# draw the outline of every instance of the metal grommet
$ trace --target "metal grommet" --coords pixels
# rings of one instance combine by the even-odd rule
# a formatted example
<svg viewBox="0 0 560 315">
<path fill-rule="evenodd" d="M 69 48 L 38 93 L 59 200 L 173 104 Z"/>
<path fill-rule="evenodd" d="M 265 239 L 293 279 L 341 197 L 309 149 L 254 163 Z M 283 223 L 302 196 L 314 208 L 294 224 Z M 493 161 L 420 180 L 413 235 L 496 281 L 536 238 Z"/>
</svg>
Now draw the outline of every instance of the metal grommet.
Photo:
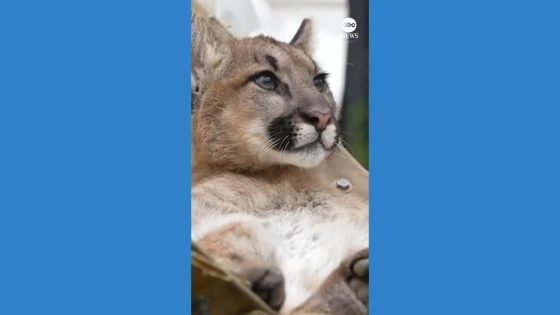
<svg viewBox="0 0 560 315">
<path fill-rule="evenodd" d="M 341 190 L 347 192 L 351 190 L 352 186 L 351 182 L 348 179 L 344 178 L 340 178 L 336 180 L 336 187 Z"/>
</svg>

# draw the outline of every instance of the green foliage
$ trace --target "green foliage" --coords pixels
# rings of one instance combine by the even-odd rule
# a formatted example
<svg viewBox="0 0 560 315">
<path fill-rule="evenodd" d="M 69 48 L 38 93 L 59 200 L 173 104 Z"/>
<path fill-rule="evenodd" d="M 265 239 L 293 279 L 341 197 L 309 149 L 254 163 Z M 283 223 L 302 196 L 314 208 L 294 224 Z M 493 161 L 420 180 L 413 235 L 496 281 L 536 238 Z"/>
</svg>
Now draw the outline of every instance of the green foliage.
<svg viewBox="0 0 560 315">
<path fill-rule="evenodd" d="M 366 169 L 368 168 L 369 150 L 368 116 L 369 110 L 367 102 L 365 99 L 359 99 L 358 101 L 348 104 L 349 105 L 343 115 L 344 117 L 342 137 L 343 136 L 344 143 L 347 148 L 352 154 Z"/>
</svg>

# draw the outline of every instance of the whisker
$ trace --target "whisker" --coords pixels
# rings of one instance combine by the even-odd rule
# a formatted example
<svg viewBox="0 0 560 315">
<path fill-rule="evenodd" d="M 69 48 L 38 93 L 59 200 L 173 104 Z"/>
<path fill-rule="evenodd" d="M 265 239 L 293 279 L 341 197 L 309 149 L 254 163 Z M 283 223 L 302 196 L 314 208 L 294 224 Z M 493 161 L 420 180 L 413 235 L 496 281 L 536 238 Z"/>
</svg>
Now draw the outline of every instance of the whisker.
<svg viewBox="0 0 560 315">
<path fill-rule="evenodd" d="M 352 151 L 353 150 L 351 145 L 348 142 L 341 138 L 339 138 L 340 143 L 350 151 Z"/>
<path fill-rule="evenodd" d="M 282 144 L 283 144 L 285 140 L 289 138 L 289 135 L 288 135 L 284 137 L 280 143 L 280 148 L 282 148 Z M 284 152 L 284 149 L 281 149 L 281 152 Z M 286 143 L 289 144 L 289 141 Z M 287 149 L 287 146 L 286 147 Z"/>
</svg>

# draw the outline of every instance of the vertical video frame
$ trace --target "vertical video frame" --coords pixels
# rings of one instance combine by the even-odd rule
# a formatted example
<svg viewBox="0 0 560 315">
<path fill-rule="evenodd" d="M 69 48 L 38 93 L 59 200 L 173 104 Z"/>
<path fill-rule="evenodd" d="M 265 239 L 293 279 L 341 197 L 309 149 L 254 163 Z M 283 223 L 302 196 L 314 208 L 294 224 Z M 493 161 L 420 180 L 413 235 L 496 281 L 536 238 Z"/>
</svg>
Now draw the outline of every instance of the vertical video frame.
<svg viewBox="0 0 560 315">
<path fill-rule="evenodd" d="M 192 255 L 191 312 L 196 315 L 282 314 L 298 315 L 349 315 L 368 314 L 369 280 L 369 263 L 368 80 L 368 1 L 340 0 L 254 0 L 242 1 L 220 0 L 192 1 L 191 28 L 191 100 L 192 150 L 191 229 Z"/>
</svg>

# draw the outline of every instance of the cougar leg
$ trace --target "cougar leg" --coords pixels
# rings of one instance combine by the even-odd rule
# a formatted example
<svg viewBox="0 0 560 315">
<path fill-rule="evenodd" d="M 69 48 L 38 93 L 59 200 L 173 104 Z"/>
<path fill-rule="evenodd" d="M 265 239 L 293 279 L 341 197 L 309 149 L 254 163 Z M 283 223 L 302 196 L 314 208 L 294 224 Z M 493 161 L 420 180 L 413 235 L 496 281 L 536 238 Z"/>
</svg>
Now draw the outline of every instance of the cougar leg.
<svg viewBox="0 0 560 315">
<path fill-rule="evenodd" d="M 229 271 L 238 275 L 247 280 L 249 285 L 253 291 L 275 310 L 279 310 L 283 304 L 285 299 L 284 278 L 282 273 L 276 265 L 273 244 L 267 242 L 266 235 L 263 235 L 264 231 L 259 230 L 259 227 L 249 223 L 243 222 L 236 222 L 223 227 L 201 238 L 197 243 L 205 251 L 219 264 Z"/>
<path fill-rule="evenodd" d="M 339 268 L 335 269 L 322 285 L 318 291 L 303 304 L 292 312 L 290 315 L 368 315 L 368 290 L 369 264 L 368 249 L 364 249 L 352 255 L 342 262 Z"/>
</svg>

